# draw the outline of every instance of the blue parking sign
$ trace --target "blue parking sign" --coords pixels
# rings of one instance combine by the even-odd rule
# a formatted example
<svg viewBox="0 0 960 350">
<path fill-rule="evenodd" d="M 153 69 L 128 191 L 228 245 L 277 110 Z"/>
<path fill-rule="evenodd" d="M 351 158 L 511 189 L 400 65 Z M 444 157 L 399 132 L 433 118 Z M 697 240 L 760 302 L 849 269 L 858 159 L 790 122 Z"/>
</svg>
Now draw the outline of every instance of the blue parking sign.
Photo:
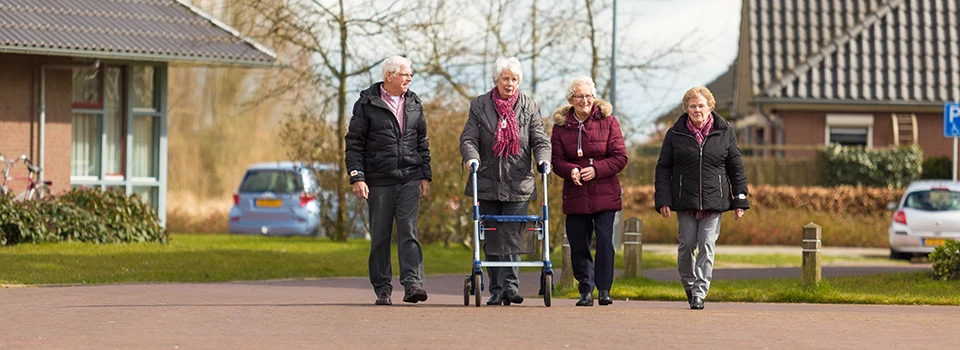
<svg viewBox="0 0 960 350">
<path fill-rule="evenodd" d="M 944 103 L 944 135 L 947 137 L 960 137 L 960 103 Z"/>
</svg>

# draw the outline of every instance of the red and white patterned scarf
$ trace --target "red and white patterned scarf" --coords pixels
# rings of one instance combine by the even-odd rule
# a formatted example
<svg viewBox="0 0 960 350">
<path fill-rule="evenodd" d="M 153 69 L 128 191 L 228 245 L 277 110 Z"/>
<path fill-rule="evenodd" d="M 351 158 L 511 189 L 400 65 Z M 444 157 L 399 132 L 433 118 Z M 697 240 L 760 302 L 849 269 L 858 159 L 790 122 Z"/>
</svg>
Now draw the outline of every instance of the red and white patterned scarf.
<svg viewBox="0 0 960 350">
<path fill-rule="evenodd" d="M 711 114 L 701 128 L 697 129 L 691 121 L 689 115 L 686 124 L 687 127 L 694 135 L 699 144 L 699 145 L 703 145 L 706 137 L 712 129 L 714 120 Z"/>
<path fill-rule="evenodd" d="M 507 99 L 501 98 L 497 86 L 492 89 L 492 95 L 499 118 L 496 126 L 496 130 L 494 148 L 494 155 L 501 158 L 505 158 L 511 155 L 520 155 L 519 129 L 516 115 L 513 108 L 517 101 L 520 94 L 518 90 L 514 95 Z"/>
</svg>

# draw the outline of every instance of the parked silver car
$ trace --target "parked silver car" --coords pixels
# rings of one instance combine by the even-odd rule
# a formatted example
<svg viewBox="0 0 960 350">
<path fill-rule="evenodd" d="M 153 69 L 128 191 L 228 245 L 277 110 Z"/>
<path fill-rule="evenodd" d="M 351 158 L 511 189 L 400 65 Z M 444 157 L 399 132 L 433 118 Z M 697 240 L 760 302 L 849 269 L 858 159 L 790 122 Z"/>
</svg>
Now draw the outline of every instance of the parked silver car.
<svg viewBox="0 0 960 350">
<path fill-rule="evenodd" d="M 891 202 L 888 207 L 894 212 L 889 231 L 890 258 L 895 259 L 909 259 L 915 255 L 928 254 L 936 247 L 942 245 L 948 240 L 960 240 L 960 182 L 941 180 L 924 180 L 914 182 L 909 185 L 899 203 Z"/>
<path fill-rule="evenodd" d="M 284 161 L 278 162 L 256 164 L 248 168 L 233 198 L 234 204 L 230 211 L 228 229 L 230 233 L 274 235 L 301 235 L 320 236 L 325 235 L 321 221 L 321 204 L 319 199 L 323 199 L 324 194 L 313 171 L 336 171 L 336 166 L 328 164 L 316 164 L 309 166 L 298 162 Z"/>
</svg>

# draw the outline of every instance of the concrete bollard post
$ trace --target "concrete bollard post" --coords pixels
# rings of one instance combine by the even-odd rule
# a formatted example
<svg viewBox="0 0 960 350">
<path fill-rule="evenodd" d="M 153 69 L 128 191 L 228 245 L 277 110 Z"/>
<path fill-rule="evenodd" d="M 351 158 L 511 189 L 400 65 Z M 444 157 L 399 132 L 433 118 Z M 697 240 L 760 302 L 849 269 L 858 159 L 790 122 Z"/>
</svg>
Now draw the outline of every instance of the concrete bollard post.
<svg viewBox="0 0 960 350">
<path fill-rule="evenodd" d="M 632 217 L 624 222 L 624 267 L 622 277 L 638 277 L 642 276 L 642 221 L 636 217 Z"/>
<path fill-rule="evenodd" d="M 821 265 L 821 241 L 822 231 L 821 227 L 811 222 L 802 227 L 802 270 L 804 285 L 809 286 L 819 284 L 822 276 Z"/>
<path fill-rule="evenodd" d="M 565 232 L 563 236 L 562 249 L 562 266 L 561 275 L 557 285 L 567 286 L 575 284 L 575 279 L 572 267 L 572 263 L 570 247 L 568 239 Z"/>
<path fill-rule="evenodd" d="M 617 211 L 615 215 L 613 230 L 613 235 L 612 240 L 614 247 L 615 251 L 623 251 L 623 243 L 624 239 L 623 234 L 623 226 L 622 211 Z"/>
</svg>

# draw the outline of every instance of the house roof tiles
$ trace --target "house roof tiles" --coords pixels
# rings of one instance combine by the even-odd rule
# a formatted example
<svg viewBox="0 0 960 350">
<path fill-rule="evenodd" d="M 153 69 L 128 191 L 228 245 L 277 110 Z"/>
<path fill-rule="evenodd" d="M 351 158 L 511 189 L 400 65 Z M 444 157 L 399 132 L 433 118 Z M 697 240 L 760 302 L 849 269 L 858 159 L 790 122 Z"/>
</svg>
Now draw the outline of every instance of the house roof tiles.
<svg viewBox="0 0 960 350">
<path fill-rule="evenodd" d="M 751 69 L 754 94 L 774 99 L 937 103 L 960 100 L 960 4 L 955 0 L 749 0 Z"/>
<path fill-rule="evenodd" d="M 137 60 L 190 62 L 208 64 L 233 64 L 251 66 L 271 66 L 275 64 L 276 54 L 198 9 L 180 0 L 4 0 L 0 0 L 0 52 L 9 52 L 31 54 L 56 54 L 75 56 Z"/>
</svg>

